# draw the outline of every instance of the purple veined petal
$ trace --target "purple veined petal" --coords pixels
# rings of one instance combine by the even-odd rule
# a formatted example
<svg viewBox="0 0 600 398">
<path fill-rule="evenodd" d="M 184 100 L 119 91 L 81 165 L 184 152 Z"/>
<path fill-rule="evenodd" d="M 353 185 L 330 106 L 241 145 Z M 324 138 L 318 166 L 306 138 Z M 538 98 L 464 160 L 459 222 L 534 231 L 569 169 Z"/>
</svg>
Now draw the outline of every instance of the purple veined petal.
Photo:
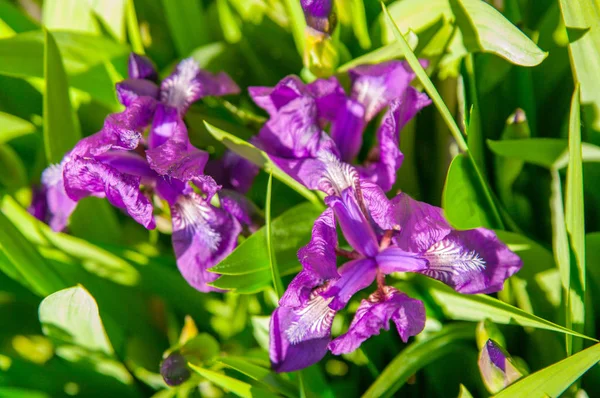
<svg viewBox="0 0 600 398">
<path fill-rule="evenodd" d="M 169 140 L 163 144 L 153 149 L 147 149 L 146 154 L 150 167 L 160 175 L 166 176 L 186 182 L 203 175 L 205 166 L 209 156 L 207 152 L 198 149 L 189 144 Z"/>
<path fill-rule="evenodd" d="M 337 311 L 343 309 L 354 294 L 372 284 L 375 279 L 377 270 L 377 263 L 372 259 L 357 259 L 345 263 L 339 270 L 340 278 L 331 284 L 331 285 L 322 295 L 326 298 L 334 298 L 328 306 Z"/>
<path fill-rule="evenodd" d="M 426 251 L 436 243 L 440 241 L 452 231 L 452 228 L 442 214 L 442 209 L 413 199 L 405 193 L 401 193 L 391 200 L 392 206 L 390 217 L 389 224 L 400 226 L 400 232 L 396 234 L 393 240 L 396 245 L 402 249 L 410 252 L 421 253 Z"/>
<path fill-rule="evenodd" d="M 335 120 L 331 128 L 331 135 L 336 144 L 339 149 L 341 155 L 341 159 L 346 162 L 351 162 L 358 154 L 362 145 L 363 132 L 365 127 L 365 108 L 358 102 L 349 98 L 344 107 L 339 111 Z"/>
<path fill-rule="evenodd" d="M 499 240 L 493 231 L 481 228 L 464 231 L 453 231 L 441 240 L 435 243 L 421 255 L 429 262 L 427 269 L 419 272 L 448 284 L 460 293 L 471 294 L 496 292 L 502 289 L 505 280 L 521 269 L 522 263 L 521 259 Z"/>
<path fill-rule="evenodd" d="M 157 99 L 159 94 L 159 87 L 154 82 L 143 79 L 127 79 L 127 80 L 117 83 L 116 88 L 117 97 L 120 103 L 127 107 L 137 98 L 141 96 L 146 96 Z"/>
<path fill-rule="evenodd" d="M 285 77 L 278 82 L 276 86 L 272 87 L 257 86 L 249 87 L 248 90 L 250 96 L 256 104 L 267 112 L 272 117 L 284 106 L 296 99 L 307 94 L 304 84 L 299 77 L 292 75 Z"/>
<path fill-rule="evenodd" d="M 352 189 L 348 188 L 343 191 L 341 198 L 336 196 L 330 196 L 326 198 L 326 204 L 333 209 L 344 236 L 348 242 L 357 252 L 366 257 L 375 257 L 379 250 L 377 238 L 370 224 L 366 219 L 355 199 L 354 194 Z"/>
<path fill-rule="evenodd" d="M 43 200 L 44 210 L 44 217 L 42 221 L 47 221 L 52 230 L 58 232 L 64 230 L 68 223 L 70 216 L 76 208 L 77 203 L 68 196 L 65 190 L 63 175 L 64 165 L 64 160 L 61 164 L 55 165 L 51 165 L 42 172 L 41 181 L 43 187 L 42 191 L 45 195 Z"/>
<path fill-rule="evenodd" d="M 271 155 L 293 159 L 315 157 L 326 141 L 331 141 L 330 137 L 321 130 L 317 120 L 317 108 L 314 99 L 307 97 L 300 97 L 283 106 L 261 129 L 258 136 L 261 148 Z"/>
<path fill-rule="evenodd" d="M 233 190 L 244 195 L 249 190 L 256 176 L 258 175 L 259 169 L 255 164 L 240 156 L 234 152 L 227 150 L 221 159 L 213 160 L 209 160 L 205 169 L 206 174 L 211 175 L 225 189 Z"/>
<path fill-rule="evenodd" d="M 143 177 L 155 177 L 156 173 L 150 168 L 146 159 L 135 152 L 117 151 L 109 151 L 95 157 L 95 159 L 114 168 L 120 172 L 126 174 Z"/>
<path fill-rule="evenodd" d="M 327 79 L 318 79 L 307 85 L 306 86 L 306 90 L 316 101 L 319 118 L 328 121 L 333 122 L 336 118 L 339 112 L 345 108 L 347 99 L 346 93 L 335 76 Z"/>
<path fill-rule="evenodd" d="M 193 190 L 190 185 L 180 180 L 172 178 L 165 176 L 161 176 L 157 175 L 153 180 L 154 186 L 154 190 L 158 197 L 167 202 L 171 206 L 173 206 L 181 195 L 186 195 L 193 192 Z"/>
<path fill-rule="evenodd" d="M 172 74 L 162 81 L 161 85 L 160 96 L 162 102 L 169 106 L 176 108 L 181 116 L 184 114 L 192 103 L 201 98 L 208 96 L 220 96 L 239 93 L 239 88 L 231 78 L 227 74 L 222 72 L 214 75 L 206 71 L 201 70 L 196 62 L 193 58 L 188 58 L 181 61 L 177 66 Z"/>
<path fill-rule="evenodd" d="M 412 119 L 421 109 L 431 103 L 427 95 L 419 92 L 412 87 L 408 87 L 401 98 L 391 101 L 389 108 L 384 115 L 377 133 L 377 138 L 379 143 L 378 147 L 373 148 L 369 156 L 368 162 L 365 168 L 361 169 L 361 176 L 367 178 L 381 186 L 384 191 L 389 191 L 392 187 L 396 180 L 396 172 L 400 167 L 404 157 L 399 148 L 399 133 L 408 121 Z"/>
<path fill-rule="evenodd" d="M 365 106 L 365 115 L 366 121 L 370 121 L 384 108 L 389 105 L 392 100 L 403 96 L 414 76 L 414 74 L 406 62 L 396 61 L 389 61 L 380 64 L 364 65 L 360 65 L 348 71 L 349 75 L 352 81 L 352 98 Z"/>
<path fill-rule="evenodd" d="M 394 221 L 394 208 L 392 203 L 386 196 L 380 186 L 372 182 L 360 178 L 360 185 L 362 194 L 370 215 L 375 224 L 382 230 L 399 230 L 400 226 Z"/>
<path fill-rule="evenodd" d="M 327 306 L 327 301 L 318 296 L 301 308 L 278 307 L 271 316 L 269 352 L 273 370 L 277 372 L 289 372 L 303 369 L 320 361 L 327 354 L 327 346 L 330 341 L 331 325 L 335 312 Z"/>
<path fill-rule="evenodd" d="M 357 349 L 362 343 L 372 336 L 379 334 L 381 330 L 389 330 L 390 320 L 394 322 L 402 340 L 406 343 L 410 336 L 414 336 L 420 333 L 425 325 L 425 309 L 422 302 L 411 298 L 392 287 L 386 285 L 383 290 L 379 290 L 371 295 L 368 299 L 362 301 L 347 332 L 335 339 L 329 344 L 329 348 L 333 354 L 338 355 L 350 353 Z"/>
<path fill-rule="evenodd" d="M 298 251 L 298 258 L 304 269 L 291 282 L 280 300 L 280 305 L 290 307 L 295 307 L 299 306 L 308 299 L 314 288 L 324 285 L 328 281 L 338 279 L 340 276 L 337 270 L 335 249 L 338 243 L 334 214 L 332 209 L 326 209 L 315 221 L 313 226 L 311 239 L 309 243 Z"/>
<path fill-rule="evenodd" d="M 152 61 L 148 58 L 142 55 L 131 53 L 129 57 L 128 64 L 128 75 L 130 79 L 142 79 L 155 80 L 158 78 L 156 70 Z"/>
<path fill-rule="evenodd" d="M 207 285 L 215 280 L 220 276 L 206 270 L 215 265 L 224 258 L 235 248 L 241 228 L 238 222 L 223 210 L 210 205 L 206 200 L 196 193 L 191 193 L 179 197 L 175 204 L 171 207 L 173 230 L 172 241 L 178 267 L 182 275 L 191 286 L 202 292 L 220 291 Z"/>
<path fill-rule="evenodd" d="M 142 138 L 141 131 L 149 124 L 153 117 L 156 107 L 156 100 L 149 97 L 137 97 L 122 113 L 111 114 L 106 118 L 102 129 L 97 133 L 83 139 L 78 142 L 68 156 L 80 156 L 84 157 L 97 156 L 110 150 L 119 150 L 128 151 L 137 148 Z"/>
<path fill-rule="evenodd" d="M 216 182 L 211 176 L 207 175 L 200 175 L 191 179 L 191 180 L 197 188 L 199 188 L 204 196 L 206 201 L 209 203 L 217 191 L 221 190 L 222 187 L 216 183 Z"/>
<path fill-rule="evenodd" d="M 380 252 L 376 257 L 377 264 L 381 272 L 388 274 L 395 272 L 417 272 L 425 270 L 428 268 L 428 261 L 423 258 L 417 253 L 408 252 L 396 247 L 388 247 Z"/>
<path fill-rule="evenodd" d="M 255 204 L 242 194 L 236 191 L 225 189 L 220 191 L 219 196 L 221 207 L 239 221 L 240 223 L 248 228 L 250 232 L 254 232 L 259 229 L 260 224 L 254 220 L 258 218 L 258 209 Z"/>
<path fill-rule="evenodd" d="M 150 131 L 148 137 L 148 147 L 152 149 L 156 148 L 171 139 L 181 143 L 187 144 L 188 140 L 188 133 L 185 124 L 175 108 L 159 103 L 156 108 L 156 110 Z"/>
<path fill-rule="evenodd" d="M 79 157 L 74 157 L 65 164 L 63 173 L 65 190 L 71 199 L 77 201 L 87 196 L 106 197 L 111 204 L 126 211 L 133 219 L 147 228 L 152 230 L 155 226 L 152 205 L 149 200 L 139 189 L 141 177 L 124 174 L 111 167 L 93 159 L 86 159 Z"/>
</svg>

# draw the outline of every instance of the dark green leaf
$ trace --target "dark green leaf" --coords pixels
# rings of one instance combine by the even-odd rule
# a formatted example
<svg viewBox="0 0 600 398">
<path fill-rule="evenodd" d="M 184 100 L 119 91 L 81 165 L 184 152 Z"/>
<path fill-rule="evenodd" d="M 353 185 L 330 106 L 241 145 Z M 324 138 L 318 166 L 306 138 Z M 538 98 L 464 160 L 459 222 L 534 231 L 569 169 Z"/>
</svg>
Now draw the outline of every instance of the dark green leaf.
<svg viewBox="0 0 600 398">
<path fill-rule="evenodd" d="M 193 0 L 180 0 L 176 1 L 168 0 L 162 0 L 162 4 L 171 35 L 178 53 L 180 57 L 185 57 L 189 55 L 191 51 L 200 46 L 209 42 L 208 20 L 200 2 Z"/>
</svg>

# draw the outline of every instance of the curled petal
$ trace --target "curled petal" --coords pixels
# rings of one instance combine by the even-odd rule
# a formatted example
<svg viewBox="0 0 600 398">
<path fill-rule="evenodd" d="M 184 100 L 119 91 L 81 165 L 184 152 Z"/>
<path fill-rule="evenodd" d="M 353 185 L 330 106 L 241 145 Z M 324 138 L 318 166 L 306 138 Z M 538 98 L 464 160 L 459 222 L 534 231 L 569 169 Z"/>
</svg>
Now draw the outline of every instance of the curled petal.
<svg viewBox="0 0 600 398">
<path fill-rule="evenodd" d="M 304 269 L 292 280 L 280 301 L 280 305 L 291 307 L 296 307 L 306 300 L 314 288 L 323 285 L 326 281 L 340 278 L 336 266 L 336 256 L 335 249 L 338 245 L 334 214 L 332 209 L 326 209 L 317 219 L 314 224 L 312 231 L 312 236 L 309 243 L 298 251 L 298 258 Z"/>
<path fill-rule="evenodd" d="M 386 196 L 380 186 L 372 182 L 360 179 L 360 188 L 370 216 L 376 225 L 382 230 L 389 230 L 400 229 L 400 226 L 394 221 L 394 207 L 392 202 Z"/>
<path fill-rule="evenodd" d="M 272 117 L 283 107 L 295 99 L 305 95 L 305 89 L 304 84 L 299 77 L 292 75 L 285 77 L 278 82 L 276 86 L 272 87 L 256 86 L 247 88 L 250 96 L 256 104 L 262 108 Z"/>
<path fill-rule="evenodd" d="M 163 104 L 158 104 L 156 110 L 148 138 L 148 148 L 153 149 L 163 144 L 171 139 L 177 142 L 187 143 L 189 141 L 187 129 L 182 119 L 178 113 L 177 109 Z"/>
<path fill-rule="evenodd" d="M 144 56 L 133 53 L 131 53 L 129 57 L 128 66 L 128 74 L 130 79 L 141 79 L 156 80 L 158 76 L 157 75 L 154 65 L 150 59 Z"/>
<path fill-rule="evenodd" d="M 419 272 L 448 284 L 458 292 L 467 294 L 486 293 L 492 293 L 501 290 L 506 279 L 522 268 L 522 260 L 499 240 L 493 231 L 482 228 L 464 231 L 453 231 L 441 240 L 432 245 L 422 256 L 428 263 L 427 269 Z"/>
<path fill-rule="evenodd" d="M 407 194 L 401 193 L 392 200 L 392 207 L 388 224 L 400 226 L 400 232 L 395 236 L 394 240 L 398 247 L 404 250 L 419 253 L 426 251 L 436 243 L 440 241 L 453 230 L 442 214 L 442 209 L 413 199 Z"/>
<path fill-rule="evenodd" d="M 410 336 L 414 336 L 420 333 L 425 325 L 425 308 L 421 301 L 413 299 L 391 287 L 387 286 L 379 290 L 361 303 L 349 328 L 348 332 L 333 340 L 329 345 L 329 349 L 336 355 L 346 354 L 355 350 L 365 341 L 373 335 L 378 335 L 382 329 L 389 330 L 390 319 L 394 322 L 402 340 L 406 343 Z"/>
<path fill-rule="evenodd" d="M 349 70 L 349 75 L 352 81 L 352 98 L 365 106 L 365 117 L 368 122 L 372 119 L 384 108 L 389 105 L 392 100 L 403 96 L 414 76 L 414 74 L 407 63 L 399 61 L 390 61 L 378 64 L 366 65 L 361 65 Z"/>
<path fill-rule="evenodd" d="M 124 151 L 109 151 L 95 157 L 95 159 L 118 170 L 119 172 L 131 175 L 143 177 L 155 177 L 156 173 L 151 169 L 146 159 L 135 152 L 131 151 L 130 152 Z"/>
<path fill-rule="evenodd" d="M 493 394 L 497 393 L 525 375 L 525 372 L 515 366 L 510 355 L 497 343 L 493 340 L 489 339 L 480 351 L 478 363 L 482 378 L 488 390 Z"/>
<path fill-rule="evenodd" d="M 52 230 L 57 231 L 63 231 L 67 225 L 70 216 L 76 208 L 76 202 L 71 199 L 67 194 L 65 190 L 63 175 L 63 163 L 56 165 L 52 165 L 45 169 L 42 175 L 41 180 L 43 188 L 40 194 L 44 197 L 38 197 L 38 210 L 40 213 L 34 215 L 39 219 L 48 223 Z"/>
<path fill-rule="evenodd" d="M 306 90 L 315 100 L 319 117 L 321 119 L 332 122 L 336 119 L 339 112 L 346 107 L 347 97 L 345 92 L 336 77 L 331 77 L 327 79 L 318 79 L 307 85 Z"/>
<path fill-rule="evenodd" d="M 241 228 L 238 222 L 226 212 L 209 204 L 206 200 L 196 193 L 191 193 L 187 195 L 182 195 L 171 208 L 173 230 L 172 241 L 178 267 L 182 275 L 191 286 L 200 291 L 205 292 L 218 290 L 207 285 L 215 280 L 220 276 L 206 270 L 215 265 L 224 258 L 235 248 Z"/>
<path fill-rule="evenodd" d="M 327 346 L 330 341 L 331 325 L 335 312 L 327 306 L 327 301 L 318 296 L 301 308 L 278 307 L 271 316 L 269 349 L 272 368 L 277 372 L 290 372 L 305 368 L 316 363 L 322 359 L 327 352 Z"/>
<path fill-rule="evenodd" d="M 127 107 L 137 98 L 141 96 L 147 96 L 156 99 L 158 98 L 159 90 L 158 86 L 154 82 L 143 79 L 127 79 L 127 80 L 117 83 L 116 86 L 117 97 L 120 103 Z"/>
<path fill-rule="evenodd" d="M 188 181 L 203 175 L 205 166 L 209 156 L 206 152 L 200 150 L 190 145 L 170 140 L 156 148 L 147 150 L 146 155 L 151 168 L 159 174 L 184 181 Z"/>
<path fill-rule="evenodd" d="M 336 144 L 339 149 L 342 160 L 346 162 L 351 162 L 358 154 L 362 145 L 362 137 L 365 125 L 365 108 L 359 102 L 348 99 L 344 107 L 339 111 L 331 129 L 331 135 Z"/>
<path fill-rule="evenodd" d="M 211 176 L 205 175 L 200 175 L 200 176 L 193 178 L 192 181 L 196 187 L 198 187 L 203 194 L 207 202 L 210 202 L 213 197 L 222 187 L 216 183 L 216 182 Z"/>
<path fill-rule="evenodd" d="M 395 272 L 416 272 L 426 270 L 428 267 L 428 262 L 417 253 L 407 252 L 397 247 L 388 247 L 380 252 L 376 257 L 376 259 L 379 270 L 385 274 L 389 274 Z"/>
<path fill-rule="evenodd" d="M 400 167 L 404 157 L 399 148 L 399 133 L 408 121 L 412 119 L 422 108 L 430 104 L 429 98 L 424 94 L 419 92 L 412 87 L 408 87 L 401 98 L 392 101 L 382 120 L 381 124 L 377 132 L 377 137 L 379 145 L 370 153 L 366 167 L 361 169 L 361 176 L 367 178 L 381 186 L 384 191 L 389 191 L 392 187 L 396 180 L 396 172 Z"/>
<path fill-rule="evenodd" d="M 190 105 L 198 99 L 208 96 L 220 96 L 231 94 L 239 93 L 239 88 L 227 74 L 222 72 L 215 75 L 200 69 L 194 58 L 187 58 L 180 62 L 173 73 L 162 81 L 160 97 L 162 102 L 169 106 L 176 108 L 180 115 L 184 114 Z"/>
<path fill-rule="evenodd" d="M 65 190 L 69 197 L 76 201 L 88 196 L 106 197 L 111 204 L 124 210 L 136 221 L 149 229 L 153 229 L 155 225 L 152 206 L 149 200 L 139 189 L 141 177 L 129 175 L 120 172 L 114 168 L 92 159 L 86 159 L 77 156 L 66 163 L 64 167 L 64 182 Z"/>
<path fill-rule="evenodd" d="M 350 245 L 358 252 L 362 255 L 368 257 L 373 257 L 378 253 L 379 249 L 376 235 L 357 203 L 352 189 L 348 188 L 342 192 L 342 197 L 330 196 L 326 198 L 326 204 L 333 209 L 344 236 Z"/>
<path fill-rule="evenodd" d="M 348 302 L 355 293 L 369 286 L 375 280 L 377 268 L 377 263 L 371 259 L 356 259 L 348 262 L 341 267 L 339 271 L 340 275 L 339 279 L 332 283 L 330 287 L 323 293 L 323 298 L 334 298 L 328 307 L 338 311 L 345 307 Z"/>
</svg>

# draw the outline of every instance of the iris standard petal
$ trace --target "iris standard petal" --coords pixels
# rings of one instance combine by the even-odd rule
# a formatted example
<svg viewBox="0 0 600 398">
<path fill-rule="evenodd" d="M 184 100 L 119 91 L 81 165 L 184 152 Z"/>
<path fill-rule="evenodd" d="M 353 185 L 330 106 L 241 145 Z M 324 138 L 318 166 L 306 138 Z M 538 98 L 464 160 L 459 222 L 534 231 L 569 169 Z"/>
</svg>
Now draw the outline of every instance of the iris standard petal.
<svg viewBox="0 0 600 398">
<path fill-rule="evenodd" d="M 331 324 L 335 313 L 329 309 L 321 297 L 301 308 L 297 309 L 285 307 L 278 307 L 271 316 L 269 350 L 272 367 L 276 372 L 290 372 L 305 368 L 318 362 L 326 355 L 330 337 Z"/>
<path fill-rule="evenodd" d="M 377 264 L 381 272 L 388 274 L 395 272 L 416 272 L 426 270 L 428 267 L 428 261 L 421 257 L 419 253 L 414 253 L 405 251 L 397 247 L 388 247 L 380 252 L 376 257 Z"/>
<path fill-rule="evenodd" d="M 366 257 L 373 257 L 378 253 L 379 249 L 376 236 L 370 224 L 366 219 L 354 197 L 354 191 L 350 188 L 343 190 L 341 197 L 333 196 L 326 197 L 326 204 L 333 209 L 344 236 L 348 242 L 357 252 Z"/>
<path fill-rule="evenodd" d="M 205 292 L 219 290 L 207 285 L 215 280 L 220 276 L 206 270 L 215 265 L 224 258 L 235 248 L 241 228 L 238 222 L 226 212 L 209 204 L 199 195 L 195 193 L 179 196 L 177 201 L 171 208 L 173 230 L 172 241 L 178 267 L 182 275 L 191 286 L 200 291 Z"/>
<path fill-rule="evenodd" d="M 362 138 L 365 126 L 365 109 L 362 104 L 349 98 L 343 107 L 337 112 L 337 116 L 331 128 L 331 135 L 339 150 L 342 160 L 346 162 L 351 162 L 358 154 L 361 148 L 363 140 Z"/>
<path fill-rule="evenodd" d="M 70 216 L 76 208 L 76 202 L 69 197 L 65 190 L 63 175 L 63 163 L 56 165 L 51 165 L 43 171 L 41 178 L 41 182 L 43 187 L 42 192 L 44 195 L 43 202 L 44 212 L 42 221 L 47 221 L 52 230 L 57 231 L 61 231 L 65 229 L 68 223 Z"/>
<path fill-rule="evenodd" d="M 205 166 L 209 156 L 207 152 L 198 149 L 188 144 L 172 141 L 174 140 L 170 140 L 156 148 L 147 150 L 146 155 L 151 168 L 159 174 L 184 181 L 188 181 L 203 175 Z"/>
<path fill-rule="evenodd" d="M 117 83 L 116 88 L 117 97 L 120 103 L 127 107 L 137 98 L 143 96 L 147 96 L 158 100 L 159 88 L 154 82 L 144 79 L 127 79 L 127 80 Z"/>
<path fill-rule="evenodd" d="M 157 80 L 157 73 L 153 63 L 150 59 L 142 55 L 131 53 L 129 57 L 128 64 L 128 75 L 130 79 L 140 79 Z"/>
<path fill-rule="evenodd" d="M 160 103 L 156 107 L 156 109 L 148 137 L 148 148 L 153 149 L 165 143 L 170 139 L 180 142 L 188 143 L 188 136 L 187 129 L 183 120 L 178 113 L 177 109 Z"/>
<path fill-rule="evenodd" d="M 346 93 L 336 77 L 333 76 L 326 79 L 317 79 L 306 86 L 306 91 L 314 98 L 317 105 L 318 117 L 323 120 L 332 122 L 335 121 L 340 111 L 343 110 L 346 105 L 347 99 Z"/>
<path fill-rule="evenodd" d="M 163 103 L 177 109 L 180 115 L 183 115 L 191 104 L 197 100 L 206 96 L 220 96 L 239 93 L 239 88 L 231 78 L 226 73 L 222 72 L 214 75 L 201 69 L 193 58 L 188 58 L 181 61 L 177 66 L 172 74 L 162 81 L 160 92 L 160 98 Z"/>
<path fill-rule="evenodd" d="M 387 286 L 371 295 L 368 299 L 362 301 L 347 332 L 332 341 L 329 345 L 329 349 L 336 355 L 346 354 L 355 350 L 365 341 L 373 335 L 378 335 L 382 329 L 389 330 L 390 319 L 394 322 L 402 340 L 406 342 L 410 336 L 415 336 L 423 330 L 425 323 L 425 308 L 421 301 L 413 299 L 391 287 Z"/>
<path fill-rule="evenodd" d="M 389 108 L 384 115 L 377 133 L 378 146 L 373 148 L 368 157 L 367 162 L 364 168 L 359 168 L 362 177 L 366 178 L 380 185 L 384 191 L 389 191 L 392 187 L 396 180 L 396 172 L 400 167 L 404 157 L 399 148 L 399 136 L 400 132 L 407 122 L 413 118 L 422 108 L 432 103 L 425 94 L 419 92 L 412 87 L 408 87 L 400 98 L 391 101 Z"/>
<path fill-rule="evenodd" d="M 294 75 L 283 77 L 274 87 L 254 86 L 248 88 L 249 95 L 256 104 L 267 112 L 272 117 L 284 106 L 290 102 L 306 94 L 306 92 L 304 84 L 300 78 Z"/>
<path fill-rule="evenodd" d="M 124 174 L 114 168 L 93 159 L 85 159 L 78 156 L 65 163 L 64 170 L 64 180 L 65 190 L 69 197 L 76 201 L 88 196 L 106 197 L 111 204 L 124 210 L 136 221 L 149 229 L 153 229 L 155 225 L 152 205 L 149 200 L 139 189 L 141 177 Z"/>
<path fill-rule="evenodd" d="M 362 104 L 365 108 L 365 115 L 366 121 L 370 121 L 384 108 L 389 105 L 392 100 L 403 96 L 414 76 L 414 74 L 406 62 L 396 61 L 383 62 L 383 63 L 368 65 L 361 65 L 349 70 L 349 75 L 352 81 L 352 98 Z"/>
<path fill-rule="evenodd" d="M 348 302 L 355 293 L 369 286 L 375 280 L 377 269 L 377 263 L 372 259 L 358 259 L 347 262 L 339 270 L 340 278 L 331 284 L 331 286 L 323 293 L 323 297 L 328 298 L 334 298 L 328 306 L 337 311 L 345 307 Z"/>
<path fill-rule="evenodd" d="M 442 239 L 434 244 L 421 256 L 428 261 L 427 269 L 419 272 L 448 284 L 458 292 L 467 294 L 486 293 L 492 293 L 501 290 L 506 279 L 521 269 L 522 263 L 521 259 L 499 240 L 493 231 L 482 228 L 464 231 L 453 231 Z"/>
</svg>

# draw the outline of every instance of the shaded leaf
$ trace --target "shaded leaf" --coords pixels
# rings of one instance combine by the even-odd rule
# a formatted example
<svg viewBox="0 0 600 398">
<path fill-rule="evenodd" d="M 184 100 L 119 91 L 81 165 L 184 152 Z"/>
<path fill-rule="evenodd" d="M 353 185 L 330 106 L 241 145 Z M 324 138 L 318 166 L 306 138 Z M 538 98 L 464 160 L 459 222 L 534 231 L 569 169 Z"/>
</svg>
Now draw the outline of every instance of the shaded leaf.
<svg viewBox="0 0 600 398">
<path fill-rule="evenodd" d="M 168 0 L 162 0 L 162 4 L 169 29 L 176 49 L 180 57 L 185 57 L 189 55 L 191 51 L 200 46 L 209 42 L 208 29 L 206 14 L 202 9 L 201 2 L 193 0 L 180 0 L 176 1 Z"/>
</svg>

